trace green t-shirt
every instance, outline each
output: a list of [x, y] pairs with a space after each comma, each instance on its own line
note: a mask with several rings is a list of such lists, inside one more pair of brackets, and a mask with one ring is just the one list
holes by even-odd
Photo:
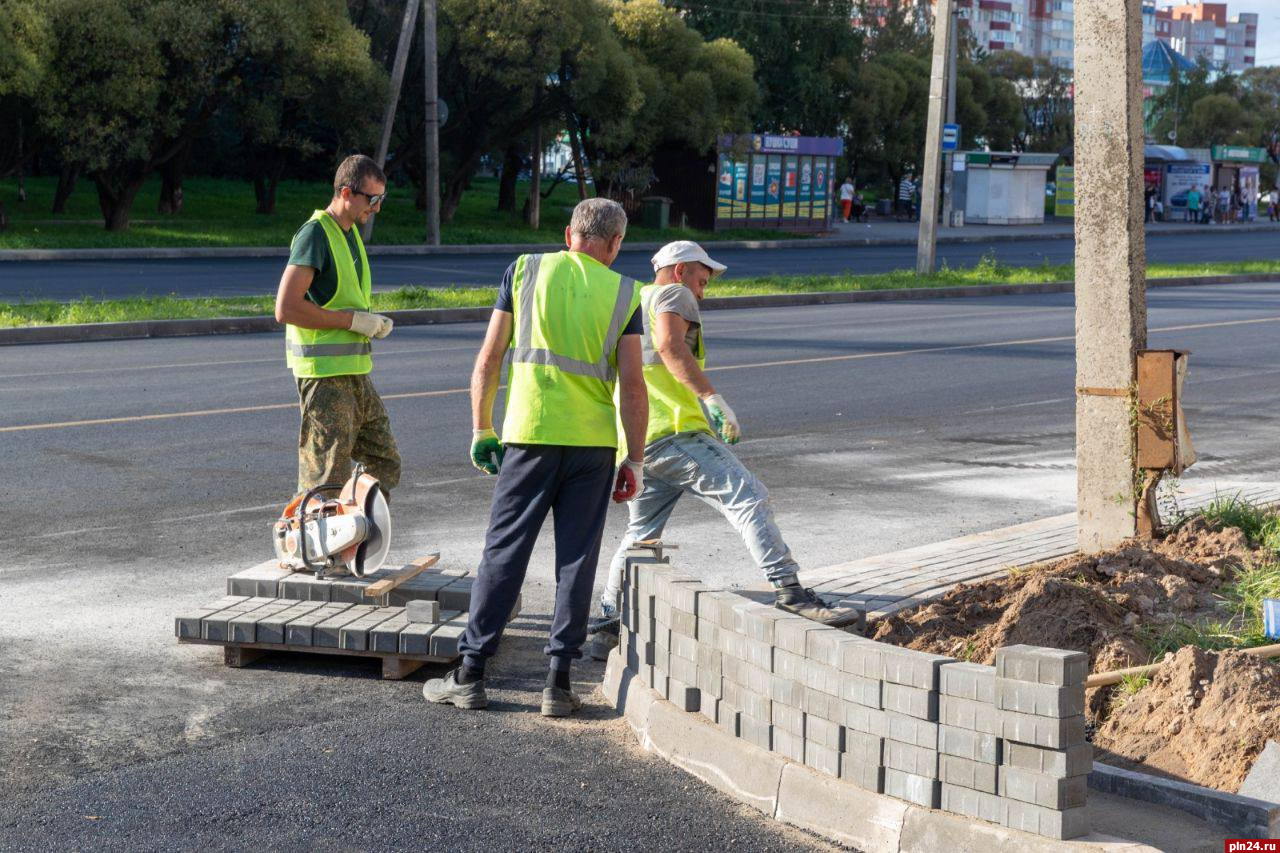
[[[298, 231], [292, 239], [288, 264], [311, 267], [317, 271], [307, 294], [309, 300], [320, 306], [327, 304], [335, 295], [338, 285], [337, 272], [325, 231], [319, 220], [309, 220]], [[348, 247], [355, 264], [358, 282], [362, 287], [369, 273], [360, 262], [360, 256], [353, 228], [344, 232]]]

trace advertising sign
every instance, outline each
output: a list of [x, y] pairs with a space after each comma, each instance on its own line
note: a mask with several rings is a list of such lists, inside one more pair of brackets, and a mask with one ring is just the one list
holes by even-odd
[[1165, 166], [1164, 193], [1164, 201], [1167, 219], [1172, 211], [1186, 211], [1188, 194], [1194, 188], [1199, 188], [1203, 200], [1209, 191], [1211, 168], [1210, 164], [1193, 162], [1194, 163], [1170, 163]]
[[1075, 211], [1074, 184], [1074, 168], [1069, 166], [1061, 166], [1057, 168], [1056, 177], [1055, 216], [1073, 218]]
[[784, 161], [783, 178], [783, 199], [784, 205], [783, 216], [790, 217], [797, 215], [797, 171], [798, 165], [796, 156], [787, 156]]
[[766, 200], [771, 209], [768, 215], [772, 217], [778, 215], [779, 207], [782, 196], [782, 157], [771, 154], [768, 159], [766, 182]]
[[749, 214], [752, 218], [763, 217], [766, 200], [766, 163], [764, 157], [757, 157], [753, 160], [751, 169], [750, 200], [751, 209]]

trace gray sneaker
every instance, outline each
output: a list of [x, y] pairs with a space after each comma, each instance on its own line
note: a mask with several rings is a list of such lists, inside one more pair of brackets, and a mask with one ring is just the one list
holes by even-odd
[[581, 708], [582, 703], [580, 697], [571, 690], [566, 690], [555, 687], [548, 687], [543, 690], [542, 698], [541, 715], [548, 717], [566, 717]]
[[865, 611], [857, 609], [832, 609], [811, 589], [805, 588], [797, 583], [775, 586], [775, 607], [832, 627], [845, 628], [853, 628], [859, 631], [865, 626]]
[[482, 709], [488, 706], [483, 679], [464, 685], [456, 681], [458, 670], [456, 667], [440, 679], [431, 679], [424, 683], [422, 692], [425, 699], [431, 703], [450, 704], [462, 709]]

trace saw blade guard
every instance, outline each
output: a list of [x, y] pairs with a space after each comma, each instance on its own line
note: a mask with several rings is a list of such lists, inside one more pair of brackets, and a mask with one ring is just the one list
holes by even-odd
[[389, 552], [390, 546], [391, 525], [389, 505], [377, 479], [362, 471], [358, 472], [345, 484], [339, 497], [340, 502], [354, 506], [367, 520], [369, 527], [367, 535], [350, 556], [344, 552], [343, 557], [348, 568], [358, 577], [374, 572], [383, 565]]

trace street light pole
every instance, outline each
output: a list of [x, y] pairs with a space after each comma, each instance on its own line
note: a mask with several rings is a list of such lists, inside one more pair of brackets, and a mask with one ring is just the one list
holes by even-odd
[[437, 0], [423, 0], [424, 79], [425, 137], [425, 160], [424, 177], [426, 201], [426, 233], [428, 245], [440, 245], [439, 141], [439, 113], [437, 75], [437, 43], [436, 34]]
[[[384, 112], [381, 136], [375, 161], [380, 169], [384, 169], [389, 148], [389, 142], [395, 117], [406, 65], [418, 12], [419, 0], [407, 0], [389, 87], [388, 98]], [[369, 241], [372, 233], [376, 214], [372, 214], [363, 226], [362, 237], [365, 242]]]
[[921, 275], [931, 274], [935, 271], [939, 180], [941, 168], [941, 139], [947, 88], [947, 73], [953, 37], [952, 16], [955, 0], [938, 0], [934, 20], [934, 45], [929, 93], [928, 124], [922, 181], [917, 261], [917, 273]]

